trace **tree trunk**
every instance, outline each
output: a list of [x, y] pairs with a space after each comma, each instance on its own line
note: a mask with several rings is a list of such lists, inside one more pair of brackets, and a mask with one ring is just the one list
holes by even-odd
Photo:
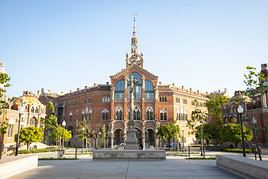
[[4, 133], [0, 133], [0, 160], [2, 158], [3, 144]]
[[26, 143], [27, 147], [27, 152], [29, 149], [29, 147], [30, 143]]

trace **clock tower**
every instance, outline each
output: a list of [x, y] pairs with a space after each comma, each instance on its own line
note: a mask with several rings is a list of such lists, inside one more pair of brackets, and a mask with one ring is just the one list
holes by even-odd
[[127, 52], [126, 57], [126, 68], [132, 65], [133, 64], [135, 64], [141, 67], [142, 69], [143, 67], [143, 55], [141, 52], [139, 55], [138, 50], [138, 39], [136, 35], [136, 21], [134, 16], [133, 23], [133, 31], [131, 39], [131, 52], [130, 57]]

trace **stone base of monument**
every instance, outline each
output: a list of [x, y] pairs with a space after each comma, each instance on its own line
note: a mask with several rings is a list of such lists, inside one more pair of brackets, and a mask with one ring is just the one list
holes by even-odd
[[166, 151], [164, 150], [94, 150], [93, 153], [93, 159], [124, 159], [128, 160], [130, 159], [137, 160], [135, 159], [150, 160], [165, 160], [166, 158]]

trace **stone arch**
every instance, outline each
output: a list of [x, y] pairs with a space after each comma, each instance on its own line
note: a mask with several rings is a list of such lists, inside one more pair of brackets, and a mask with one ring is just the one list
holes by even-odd
[[149, 145], [154, 146], [155, 146], [155, 130], [152, 128], [147, 128], [145, 131], [145, 142], [147, 146], [151, 146]]
[[124, 143], [124, 133], [123, 129], [119, 128], [118, 128], [114, 130], [114, 144], [117, 145], [121, 145], [119, 144]]

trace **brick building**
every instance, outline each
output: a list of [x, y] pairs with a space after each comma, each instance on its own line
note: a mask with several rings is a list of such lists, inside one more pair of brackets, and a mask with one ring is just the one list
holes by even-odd
[[206, 94], [182, 87], [178, 87], [174, 85], [164, 85], [159, 82], [157, 76], [146, 70], [143, 66], [143, 54], [138, 51], [138, 39], [136, 35], [136, 26], [134, 21], [133, 31], [131, 39], [131, 52], [126, 54], [125, 61], [125, 67], [122, 71], [110, 76], [111, 82], [109, 83], [96, 85], [89, 87], [85, 86], [85, 88], [74, 91], [61, 96], [55, 99], [56, 113], [60, 122], [66, 120], [68, 129], [73, 131], [74, 135], [78, 122], [85, 118], [89, 126], [98, 133], [104, 124], [106, 127], [108, 136], [107, 141], [108, 146], [113, 146], [125, 142], [127, 131], [127, 122], [129, 118], [129, 80], [132, 76], [136, 82], [134, 104], [135, 106], [133, 111], [138, 141], [145, 146], [151, 145], [158, 146], [158, 140], [156, 136], [157, 128], [162, 124], [172, 123], [173, 122], [180, 126], [181, 130], [181, 142], [189, 144], [194, 142], [194, 138], [186, 126], [186, 120], [191, 114], [197, 104], [200, 109], [206, 111], [205, 103], [207, 102]]

